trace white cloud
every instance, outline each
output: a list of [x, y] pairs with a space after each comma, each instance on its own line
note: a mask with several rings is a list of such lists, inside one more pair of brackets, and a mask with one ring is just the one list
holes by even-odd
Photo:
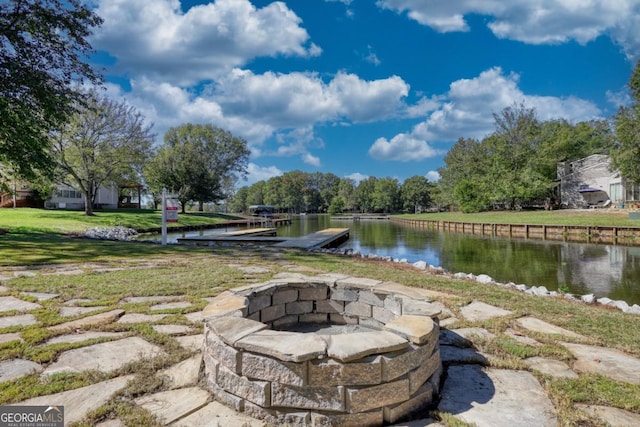
[[312, 56], [320, 54], [321, 49], [309, 41], [309, 35], [300, 25], [302, 20], [282, 2], [275, 2], [259, 9], [246, 0], [217, 0], [208, 4], [195, 6], [183, 13], [179, 0], [100, 0], [96, 12], [105, 21], [92, 38], [94, 49], [106, 51], [116, 59], [116, 69], [133, 74], [153, 70], [153, 75], [160, 76], [167, 81], [184, 85], [212, 79], [222, 72], [247, 63], [252, 58], [277, 55]]
[[633, 100], [628, 89], [624, 88], [619, 91], [613, 91], [607, 90], [606, 95], [607, 101], [617, 108], [624, 106], [628, 106], [632, 104]]
[[447, 0], [378, 0], [377, 6], [401, 13], [406, 12], [409, 18], [440, 32], [470, 31], [464, 16], [479, 14], [493, 17], [487, 25], [497, 37], [521, 41], [532, 44], [549, 44], [562, 43], [573, 40], [581, 44], [586, 44], [601, 35], [608, 35], [623, 48], [629, 59], [633, 60], [640, 56], [640, 34], [637, 30], [640, 26], [640, 0], [468, 0], [451, 1]]
[[321, 162], [319, 158], [309, 153], [304, 153], [302, 157], [303, 162], [312, 166], [319, 167], [321, 166]]
[[599, 117], [601, 111], [591, 102], [573, 97], [564, 98], [530, 95], [523, 93], [518, 86], [519, 76], [514, 73], [505, 75], [500, 67], [494, 67], [471, 79], [462, 79], [451, 83], [449, 92], [442, 96], [444, 100], [439, 108], [434, 111], [421, 123], [414, 127], [413, 134], [424, 139], [435, 141], [451, 141], [463, 137], [482, 138], [494, 130], [493, 113], [499, 113], [505, 108], [515, 103], [524, 103], [526, 107], [535, 109], [539, 119], [544, 120], [565, 118], [574, 121], [588, 120]]
[[424, 176], [431, 182], [437, 182], [439, 181], [441, 177], [439, 173], [436, 171], [430, 171]]
[[269, 166], [263, 167], [251, 162], [247, 166], [247, 180], [238, 182], [238, 187], [249, 186], [257, 182], [262, 181], [266, 181], [274, 177], [282, 175], [283, 173], [280, 169], [275, 166]]
[[[309, 149], [322, 147], [323, 143], [314, 134], [314, 126], [321, 123], [366, 122], [382, 119], [399, 114], [405, 107], [403, 99], [408, 92], [408, 85], [398, 77], [369, 81], [363, 80], [353, 74], [339, 73], [326, 84], [318, 75], [311, 73], [280, 74], [269, 72], [259, 75], [247, 70], [234, 69], [231, 73], [208, 87], [199, 94], [177, 85], [143, 76], [130, 80], [131, 92], [126, 94], [126, 99], [141, 112], [149, 122], [155, 123], [154, 130], [161, 139], [168, 128], [186, 123], [211, 123], [247, 140], [254, 159], [265, 154], [280, 156], [301, 156], [302, 162], [318, 167], [321, 163], [319, 157], [309, 154]], [[263, 146], [264, 142], [273, 137], [278, 143], [278, 148], [266, 150]], [[115, 85], [108, 85], [113, 96], [124, 96], [122, 89]]]
[[376, 159], [401, 161], [422, 160], [436, 155], [440, 152], [429, 145], [439, 141], [450, 142], [462, 137], [481, 139], [495, 130], [493, 113], [500, 113], [503, 109], [516, 103], [523, 103], [528, 108], [535, 108], [538, 119], [547, 120], [564, 118], [570, 121], [582, 121], [600, 117], [601, 112], [596, 105], [589, 101], [573, 97], [563, 98], [525, 94], [518, 86], [519, 77], [516, 73], [504, 74], [501, 68], [494, 67], [471, 79], [462, 79], [451, 83], [448, 93], [432, 98], [439, 101], [440, 105], [433, 109], [433, 104], [429, 103], [429, 113], [423, 121], [415, 125], [410, 132], [398, 134], [389, 140], [380, 138], [374, 142], [369, 151], [370, 155]]
[[395, 136], [390, 140], [383, 138], [377, 139], [371, 147], [368, 152], [371, 157], [381, 160], [387, 160], [407, 162], [408, 161], [419, 161], [442, 154], [443, 152], [432, 148], [426, 141], [416, 138], [410, 134], [401, 133]]
[[357, 186], [360, 182], [369, 178], [369, 175], [362, 174], [358, 172], [356, 172], [351, 174], [344, 177], [352, 179], [355, 181], [356, 185]]

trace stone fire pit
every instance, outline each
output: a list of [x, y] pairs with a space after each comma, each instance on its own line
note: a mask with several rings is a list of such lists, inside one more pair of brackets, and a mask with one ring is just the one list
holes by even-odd
[[439, 390], [440, 375], [442, 371], [438, 342], [439, 328], [437, 322], [438, 309], [431, 304], [421, 290], [392, 283], [335, 275], [306, 276], [290, 275], [270, 282], [229, 290], [216, 297], [206, 309], [204, 361], [207, 386], [217, 400], [241, 412], [277, 425], [284, 424], [303, 426], [378, 426], [388, 423], [394, 423], [428, 407]]

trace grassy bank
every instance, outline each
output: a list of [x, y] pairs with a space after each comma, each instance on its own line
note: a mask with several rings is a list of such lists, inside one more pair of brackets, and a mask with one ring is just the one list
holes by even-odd
[[633, 227], [640, 227], [640, 220], [628, 220], [629, 210], [611, 208], [606, 209], [563, 210], [547, 211], [495, 211], [467, 214], [460, 212], [448, 212], [417, 214], [411, 215], [407, 214], [398, 216], [407, 218], [440, 221], [450, 221], [484, 223], [509, 224], [554, 225], [606, 226]]
[[[126, 210], [96, 211], [94, 216], [86, 216], [83, 211], [51, 210], [24, 208], [16, 209], [0, 209], [0, 228], [13, 232], [28, 232], [61, 233], [78, 232], [95, 227], [107, 227], [122, 226], [139, 230], [161, 226], [162, 217], [160, 211], [142, 209], [138, 210]], [[221, 222], [234, 217], [218, 214], [200, 213], [179, 214], [179, 223], [169, 223], [167, 227], [192, 226], [198, 226]]]

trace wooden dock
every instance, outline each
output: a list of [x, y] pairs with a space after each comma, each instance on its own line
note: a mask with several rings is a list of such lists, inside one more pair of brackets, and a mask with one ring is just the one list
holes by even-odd
[[260, 236], [276, 236], [277, 228], [250, 228], [248, 229], [239, 230], [222, 233], [219, 235], [229, 237], [237, 236], [235, 237]]
[[349, 228], [329, 228], [300, 237], [290, 238], [280, 243], [275, 244], [274, 247], [285, 248], [299, 248], [306, 249], [330, 247], [330, 246], [339, 244], [349, 238]]
[[264, 234], [250, 233], [259, 229], [243, 230], [215, 235], [186, 238], [179, 238], [177, 243], [182, 243], [200, 245], [207, 245], [211, 243], [220, 243], [254, 245], [268, 245], [279, 248], [293, 248], [308, 249], [329, 247], [338, 245], [349, 239], [349, 228], [330, 228], [299, 237], [274, 237], [275, 233], [268, 235], [272, 229], [262, 229]]

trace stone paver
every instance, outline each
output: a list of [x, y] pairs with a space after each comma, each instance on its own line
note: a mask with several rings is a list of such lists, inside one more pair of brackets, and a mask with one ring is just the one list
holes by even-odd
[[3, 334], [0, 334], [0, 344], [2, 344], [14, 341], [20, 341], [20, 342], [24, 341], [21, 337], [19, 333], [7, 333]]
[[151, 323], [159, 321], [163, 319], [169, 315], [165, 314], [156, 314], [152, 315], [140, 313], [127, 313], [118, 319], [117, 323]]
[[161, 371], [159, 375], [167, 377], [169, 384], [169, 388], [174, 389], [197, 385], [202, 360], [202, 353], [199, 353], [179, 363]]
[[612, 427], [625, 427], [640, 426], [640, 414], [632, 413], [631, 412], [616, 408], [597, 405], [590, 405], [578, 404], [577, 407], [582, 410], [607, 422]]
[[266, 426], [264, 422], [239, 413], [228, 407], [216, 401], [210, 403], [186, 417], [175, 422], [172, 426], [179, 427], [192, 427], [196, 426], [201, 427], [261, 427]]
[[486, 368], [476, 365], [450, 366], [448, 370], [448, 377], [442, 390], [442, 399], [438, 407], [440, 411], [448, 412], [464, 422], [473, 423], [479, 427], [536, 427], [557, 426], [557, 421], [553, 405], [545, 394], [543, 389], [533, 375], [529, 372]]
[[196, 311], [198, 312], [194, 312], [188, 313], [184, 315], [189, 321], [194, 322], [196, 323], [201, 322], [204, 320], [204, 315], [203, 311]]
[[516, 323], [523, 328], [529, 330], [536, 332], [548, 334], [560, 335], [575, 338], [584, 339], [585, 337], [572, 331], [556, 326], [533, 317], [525, 317], [516, 319]]
[[451, 330], [451, 331], [464, 338], [472, 342], [476, 339], [487, 340], [491, 340], [495, 338], [494, 334], [483, 328], [472, 327], [470, 328], [459, 328]]
[[0, 361], [0, 382], [9, 381], [28, 375], [41, 372], [44, 368], [39, 364], [28, 360], [18, 359], [12, 359], [8, 360]]
[[562, 343], [577, 359], [573, 366], [574, 370], [580, 372], [599, 373], [615, 380], [636, 384], [640, 385], [640, 359], [631, 356], [620, 351], [596, 346], [568, 343]]
[[165, 353], [160, 347], [149, 343], [141, 338], [137, 337], [131, 337], [119, 340], [97, 344], [77, 349], [66, 351], [59, 355], [57, 361], [53, 363], [44, 371], [42, 375], [50, 375], [62, 372], [81, 372], [87, 370], [97, 370], [101, 372], [110, 372], [120, 368], [131, 361], [139, 360], [143, 358], [151, 358]]
[[133, 379], [133, 375], [120, 377], [72, 390], [49, 395], [41, 396], [16, 403], [16, 405], [48, 405], [55, 404], [64, 406], [65, 424], [69, 424], [78, 421], [82, 418], [89, 412], [94, 410], [106, 403], [111, 397], [115, 393], [125, 387], [129, 381]]
[[0, 317], [0, 328], [10, 327], [17, 326], [26, 326], [36, 324], [37, 322], [36, 318], [31, 314], [25, 314], [21, 315]]
[[465, 319], [469, 321], [482, 321], [497, 317], [508, 316], [514, 312], [493, 306], [480, 301], [474, 301], [467, 305], [460, 308], [460, 312]]
[[188, 350], [194, 351], [198, 351], [202, 350], [204, 341], [204, 334], [199, 334], [197, 335], [193, 335], [176, 337], [176, 341], [184, 348]]
[[271, 270], [267, 268], [258, 266], [237, 266], [236, 269], [243, 272], [243, 273], [250, 274], [263, 274], [271, 272]]
[[523, 360], [531, 368], [544, 374], [555, 377], [576, 378], [579, 376], [565, 363], [558, 360], [539, 357], [531, 357]]
[[63, 335], [49, 339], [44, 344], [46, 345], [64, 343], [76, 343], [98, 338], [119, 338], [123, 337], [127, 334], [123, 332], [108, 332], [90, 331], [85, 332]]
[[52, 326], [47, 329], [53, 332], [70, 331], [94, 325], [113, 322], [116, 319], [124, 314], [124, 310], [118, 309], [82, 318], [69, 322]]
[[108, 308], [105, 306], [85, 307], [65, 306], [59, 309], [60, 316], [65, 317], [73, 317], [86, 314]]
[[22, 300], [18, 298], [11, 296], [4, 296], [0, 298], [0, 312], [17, 311], [28, 311], [37, 309], [42, 308], [42, 305]]
[[509, 328], [505, 331], [505, 335], [522, 344], [529, 345], [527, 346], [537, 347], [542, 345], [540, 342], [532, 338], [525, 336], [511, 328]]
[[183, 300], [185, 298], [182, 296], [140, 296], [138, 297], [128, 297], [123, 299], [123, 303], [136, 303], [157, 302], [166, 302], [179, 300]]
[[183, 325], [177, 325], [173, 324], [171, 325], [153, 325], [152, 328], [157, 332], [169, 335], [182, 335], [190, 333], [194, 331], [191, 326]]
[[154, 305], [150, 307], [150, 310], [154, 311], [167, 310], [178, 309], [190, 307], [192, 306], [192, 303], [186, 301], [183, 301], [179, 302], [171, 302]]
[[165, 423], [169, 424], [200, 408], [204, 407], [208, 402], [210, 396], [208, 392], [198, 387], [191, 387], [182, 389], [167, 391], [141, 397], [135, 400], [136, 404], [146, 409]]
[[44, 301], [54, 299], [59, 297], [59, 294], [48, 293], [32, 292], [22, 292], [19, 294], [23, 295], [35, 297], [38, 301]]

